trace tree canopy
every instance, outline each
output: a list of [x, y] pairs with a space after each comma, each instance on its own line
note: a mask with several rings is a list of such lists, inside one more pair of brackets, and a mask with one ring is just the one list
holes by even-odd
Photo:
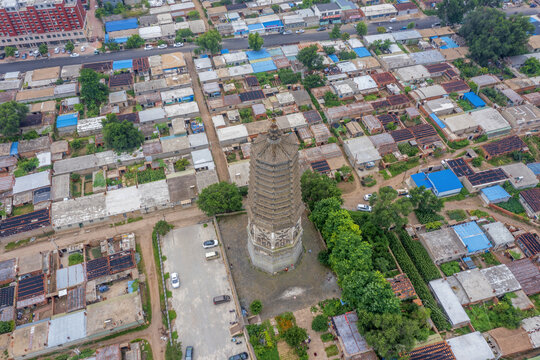
[[444, 0], [437, 5], [437, 16], [441, 19], [444, 24], [449, 25], [458, 24], [462, 22], [467, 13], [479, 7], [501, 7], [502, 1], [500, 0]]
[[48, 51], [48, 47], [46, 43], [41, 43], [38, 48], [38, 51], [42, 54], [40, 55], [45, 55]]
[[5, 136], [14, 136], [19, 134], [20, 128], [20, 123], [26, 116], [28, 112], [28, 106], [24, 104], [14, 101], [10, 101], [0, 105], [0, 133]]
[[366, 23], [365, 23], [361, 21], [357, 23], [355, 27], [356, 31], [359, 36], [363, 36], [367, 35], [368, 28], [367, 27]]
[[540, 62], [537, 58], [533, 57], [527, 59], [520, 69], [520, 72], [529, 76], [539, 76], [540, 74]]
[[65, 50], [69, 51], [73, 51], [74, 49], [74, 44], [70, 41], [68, 41], [65, 46]]
[[255, 32], [256, 33], [250, 33], [248, 37], [249, 48], [253, 49], [254, 51], [258, 51], [262, 48], [264, 41], [262, 37], [261, 37], [259, 33]]
[[344, 301], [358, 309], [362, 309], [372, 313], [378, 314], [399, 313], [400, 309], [400, 299], [394, 293], [389, 283], [380, 272], [362, 272], [354, 271], [344, 276], [342, 283], [343, 289], [343, 297]]
[[325, 175], [308, 170], [301, 176], [301, 184], [302, 200], [307, 205], [310, 210], [313, 210], [317, 202], [324, 199], [332, 197], [341, 197], [341, 190], [337, 188], [336, 181]]
[[143, 46], [145, 42], [138, 34], [133, 34], [135, 35], [131, 35], [127, 40], [126, 44], [126, 48], [131, 49], [135, 48], [139, 48]]
[[387, 229], [393, 226], [398, 227], [407, 224], [407, 219], [405, 218], [412, 210], [411, 202], [405, 197], [398, 198], [397, 191], [389, 187], [383, 187], [369, 200], [372, 207], [373, 222], [382, 227]]
[[467, 14], [463, 26], [459, 29], [459, 34], [464, 37], [468, 45], [471, 58], [483, 66], [487, 66], [491, 64], [495, 64], [502, 58], [521, 54], [526, 52], [526, 46], [529, 34], [534, 31], [534, 27], [527, 18], [521, 15], [514, 15], [507, 17], [504, 12], [493, 8], [479, 8]]
[[104, 102], [108, 100], [109, 89], [106, 85], [100, 82], [100, 77], [98, 73], [91, 69], [82, 68], [80, 72], [79, 83], [81, 84], [81, 88], [80, 92], [82, 103], [85, 103], [88, 109], [94, 112], [99, 112], [99, 106]]
[[130, 122], [126, 120], [119, 122], [117, 119], [115, 114], [108, 114], [106, 119], [103, 122], [103, 138], [106, 146], [113, 149], [118, 152], [126, 152], [131, 151], [139, 147], [144, 142], [144, 135]]
[[310, 89], [318, 87], [324, 86], [325, 82], [323, 78], [317, 74], [311, 74], [304, 77], [303, 83], [306, 88]]
[[317, 53], [318, 49], [317, 45], [312, 45], [307, 47], [306, 47], [299, 51], [297, 58], [300, 62], [310, 70], [314, 70], [322, 68], [323, 64], [323, 58]]
[[320, 231], [323, 227], [331, 212], [334, 212], [340, 210], [342, 202], [342, 199], [338, 197], [329, 197], [317, 202], [314, 207], [309, 217], [310, 219]]
[[227, 213], [237, 211], [242, 209], [242, 197], [236, 184], [231, 184], [227, 182], [218, 182], [220, 183], [213, 184], [205, 188], [199, 195], [197, 203], [201, 211], [210, 216], [223, 213]]
[[221, 44], [222, 38], [218, 31], [214, 29], [211, 29], [197, 38], [197, 45], [203, 49], [211, 52], [212, 53], [217, 53], [221, 48]]
[[16, 49], [15, 47], [10, 46], [6, 46], [4, 49], [6, 57], [13, 57], [15, 55]]
[[329, 35], [330, 37], [330, 39], [336, 39], [340, 38], [341, 34], [340, 26], [339, 24], [335, 24], [332, 29]]

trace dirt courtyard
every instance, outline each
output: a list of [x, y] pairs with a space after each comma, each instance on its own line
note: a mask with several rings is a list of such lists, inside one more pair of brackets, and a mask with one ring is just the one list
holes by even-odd
[[261, 300], [263, 305], [261, 316], [264, 320], [287, 311], [295, 311], [316, 304], [320, 301], [329, 298], [339, 297], [341, 293], [336, 279], [331, 270], [322, 266], [317, 259], [317, 254], [323, 249], [323, 245], [312, 223], [303, 215], [302, 223], [304, 228], [303, 241], [304, 251], [298, 265], [294, 270], [273, 275], [268, 274], [252, 266], [247, 249], [247, 214], [227, 216], [219, 218], [218, 222], [222, 237], [223, 243], [229, 262], [241, 305], [248, 309], [251, 302], [256, 299]]

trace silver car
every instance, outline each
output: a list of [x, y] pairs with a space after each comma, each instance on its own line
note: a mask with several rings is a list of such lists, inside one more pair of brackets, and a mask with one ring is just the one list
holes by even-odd
[[180, 283], [178, 275], [178, 273], [172, 273], [170, 276], [171, 286], [174, 288], [178, 288], [180, 287]]

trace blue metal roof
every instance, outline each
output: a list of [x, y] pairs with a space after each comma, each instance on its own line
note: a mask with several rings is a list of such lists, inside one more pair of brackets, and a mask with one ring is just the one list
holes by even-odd
[[364, 47], [356, 47], [358, 48], [353, 48], [353, 50], [357, 55], [360, 58], [372, 56], [371, 55], [370, 51]]
[[411, 175], [411, 179], [413, 180], [417, 187], [419, 187], [423, 186], [427, 189], [431, 189], [432, 188], [432, 184], [429, 181], [425, 173], [421, 172], [416, 174]]
[[497, 202], [498, 200], [505, 199], [511, 197], [509, 193], [504, 190], [500, 185], [496, 185], [491, 187], [485, 188], [481, 190], [485, 197], [491, 202]]
[[128, 37], [120, 37], [112, 39], [109, 38], [109, 34], [105, 34], [105, 43], [107, 43], [111, 41], [120, 44], [122, 44], [127, 42]]
[[247, 55], [249, 62], [253, 61], [263, 59], [272, 57], [271, 56], [271, 55], [265, 48], [262, 49], [258, 51], [246, 51], [246, 57]]
[[537, 163], [533, 163], [527, 164], [527, 166], [535, 175], [539, 175], [540, 173], [540, 162], [535, 162]]
[[339, 62], [339, 60], [336, 54], [331, 54], [327, 56], [335, 63]]
[[456, 175], [449, 169], [439, 171], [427, 174], [428, 179], [439, 194], [442, 193], [454, 190], [461, 189], [463, 186]]
[[133, 61], [132, 59], [129, 59], [125, 60], [121, 60], [113, 61], [113, 65], [112, 69], [114, 70], [131, 69], [133, 68]]
[[18, 155], [18, 142], [14, 142], [11, 144], [10, 151], [10, 155]]
[[229, 49], [222, 49], [221, 52], [221, 54], [228, 54], [229, 53]]
[[272, 60], [268, 60], [266, 61], [262, 61], [251, 63], [252, 68], [254, 73], [259, 73], [263, 72], [274, 71], [278, 69]]
[[253, 23], [255, 24], [250, 24], [248, 25], [248, 29], [251, 33], [251, 31], [255, 31], [264, 29], [264, 26], [262, 24], [258, 23]]
[[475, 108], [482, 107], [486, 106], [486, 103], [477, 95], [473, 92], [468, 92], [463, 95], [463, 98], [471, 103]]
[[446, 126], [438, 117], [435, 113], [432, 113], [429, 115], [432, 120], [442, 129], [446, 127]]
[[65, 114], [57, 116], [56, 125], [57, 128], [61, 128], [73, 126], [76, 126], [78, 122], [78, 113], [74, 112], [74, 113]]
[[475, 221], [453, 226], [454, 230], [458, 236], [464, 243], [469, 253], [473, 253], [489, 249], [492, 245], [487, 237]]
[[441, 39], [447, 44], [442, 46], [441, 45], [441, 49], [446, 49], [457, 48], [459, 47], [450, 37], [446, 36], [441, 36], [440, 39]]
[[276, 20], [272, 21], [264, 22], [263, 25], [266, 28], [272, 28], [279, 27], [283, 27], [283, 24], [281, 20]]
[[127, 30], [132, 29], [136, 29], [139, 27], [137, 18], [127, 18], [129, 19], [125, 19], [119, 20], [106, 22], [105, 24], [105, 28], [107, 33], [115, 31]]

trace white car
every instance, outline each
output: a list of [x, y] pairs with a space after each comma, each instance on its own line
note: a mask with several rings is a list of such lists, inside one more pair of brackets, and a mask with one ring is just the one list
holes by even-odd
[[292, 34], [292, 31], [288, 30], [281, 33], [284, 35], [287, 35]]
[[357, 206], [357, 210], [359, 211], [370, 212], [372, 211], [372, 207], [368, 205], [364, 204], [358, 204]]
[[60, 53], [60, 48], [56, 47], [54, 50], [55, 55], [56, 54]]
[[177, 273], [173, 273], [170, 275], [170, 279], [171, 285], [173, 288], [178, 288], [180, 287], [180, 283], [179, 278]]
[[184, 45], [184, 43], [180, 42], [176, 42], [178, 43], [174, 43], [173, 47], [177, 48], [178, 47], [183, 47]]
[[151, 45], [146, 45], [144, 48], [144, 50], [152, 50], [153, 48], [153, 46]]
[[169, 46], [166, 44], [161, 44], [156, 48], [161, 49], [165, 49]]
[[370, 199], [373, 195], [374, 194], [371, 193], [364, 195], [363, 199], [366, 201], [369, 201]]
[[81, 56], [77, 53], [75, 52], [71, 54], [70, 53], [70, 57], [77, 57]]
[[212, 248], [217, 246], [218, 244], [218, 240], [212, 239], [214, 240], [208, 240], [204, 242], [203, 243], [203, 248], [206, 249]]
[[85, 46], [82, 46], [80, 49], [81, 52], [85, 52], [86, 48]]
[[305, 32], [305, 30], [303, 29], [298, 29], [300, 30], [296, 30], [296, 34], [301, 34]]

